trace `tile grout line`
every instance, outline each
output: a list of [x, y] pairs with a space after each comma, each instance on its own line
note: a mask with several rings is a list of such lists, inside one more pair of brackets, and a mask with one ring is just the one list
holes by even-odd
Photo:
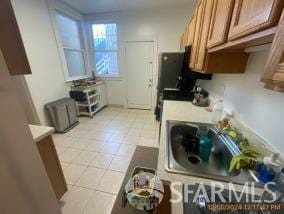
[[[119, 121], [127, 121], [128, 124], [125, 128], [115, 131], [117, 127], [113, 126], [113, 130], [109, 131], [105, 131], [101, 129], [87, 129], [83, 127], [82, 129], [78, 129], [78, 134], [83, 133], [95, 131], [96, 132], [102, 132], [109, 133], [109, 136], [105, 139], [102, 140], [94, 137], [84, 139], [92, 141], [102, 141], [102, 146], [108, 143], [114, 143], [119, 144], [117, 151], [112, 154], [101, 151], [97, 151], [85, 149], [94, 142], [88, 144], [79, 148], [75, 148], [74, 144], [69, 145], [66, 143], [69, 146], [63, 146], [67, 149], [58, 156], [62, 155], [69, 149], [79, 150], [79, 153], [72, 160], [68, 161], [60, 161], [67, 164], [66, 170], [72, 164], [84, 167], [86, 168], [74, 183], [76, 184], [67, 184], [72, 187], [74, 186], [91, 190], [92, 194], [82, 211], [84, 213], [87, 205], [95, 192], [101, 192], [117, 196], [118, 195], [102, 190], [92, 189], [84, 187], [77, 185], [78, 182], [82, 177], [88, 168], [94, 168], [104, 170], [103, 174], [101, 178], [96, 186], [98, 187], [102, 181], [103, 178], [107, 172], [111, 171], [119, 173], [126, 175], [126, 171], [121, 171], [113, 169], [110, 169], [110, 167], [116, 157], [123, 157], [131, 159], [134, 155], [129, 156], [124, 154], [119, 154], [120, 149], [125, 145], [136, 147], [137, 146], [142, 144], [140, 142], [143, 138], [152, 143], [148, 145], [143, 145], [145, 146], [156, 147], [156, 137], [151, 137], [155, 135], [158, 129], [154, 119], [150, 119], [153, 118], [153, 111], [145, 111], [145, 116], [143, 110], [143, 116], [133, 116], [139, 112], [135, 110], [135, 111], [123, 109], [116, 110], [108, 109], [111, 111], [102, 111], [103, 114], [99, 114], [97, 123], [104, 122], [104, 126], [110, 126], [114, 124], [119, 124]], [[80, 164], [72, 162], [79, 157], [83, 152], [88, 152], [96, 154], [111, 155], [112, 157], [108, 165], [104, 168], [99, 167], [90, 165], [95, 158], [94, 156], [87, 164]], [[128, 136], [137, 137], [137, 142], [135, 144], [126, 142], [125, 141]], [[119, 135], [123, 135], [122, 139], [123, 140], [119, 142], [111, 141], [111, 138], [115, 136], [115, 134]], [[141, 132], [137, 135], [131, 135], [131, 131], [123, 131], [129, 129], [137, 129]], [[80, 139], [76, 133], [66, 136], [71, 139]], [[92, 120], [83, 120], [80, 124], [85, 124]], [[58, 143], [61, 141], [57, 141], [56, 146], [62, 146]], [[151, 124], [147, 127], [154, 127], [152, 128], [146, 128], [147, 124]], [[96, 124], [92, 122], [88, 125]], [[147, 118], [143, 120], [139, 118]], [[106, 117], [107, 121], [103, 119]]]

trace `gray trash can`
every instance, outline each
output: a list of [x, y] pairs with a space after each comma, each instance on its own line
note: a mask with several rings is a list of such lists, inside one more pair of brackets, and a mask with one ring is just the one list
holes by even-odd
[[47, 109], [52, 125], [55, 129], [56, 132], [65, 133], [67, 132], [74, 127], [79, 124], [77, 117], [77, 112], [75, 100], [71, 98], [64, 98], [47, 104], [45, 106], [46, 110]]

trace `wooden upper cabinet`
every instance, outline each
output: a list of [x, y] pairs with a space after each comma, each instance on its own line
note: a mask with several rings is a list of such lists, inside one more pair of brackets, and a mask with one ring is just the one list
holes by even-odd
[[2, 52], [8, 68], [11, 75], [18, 75], [31, 74], [31, 71], [22, 40], [13, 9], [10, 0], [1, 0], [0, 3], [0, 48]]
[[230, 24], [235, 0], [214, 0], [213, 3], [213, 8], [210, 26], [209, 34], [208, 39], [207, 48], [209, 48], [225, 43], [227, 40]]
[[266, 83], [265, 87], [274, 90], [284, 92], [284, 38], [284, 13], [283, 11], [280, 21], [278, 25], [277, 31], [275, 35], [273, 43], [270, 51], [262, 80]]
[[[209, 34], [209, 30], [211, 22], [213, 10], [214, 3], [223, 3], [222, 1], [218, 2], [214, 0], [201, 0], [196, 9], [196, 22], [195, 33], [192, 47], [190, 63], [190, 68], [195, 71], [205, 73], [244, 73], [246, 65], [249, 54], [239, 50], [236, 52], [224, 53], [220, 52], [216, 53], [209, 53], [207, 47]], [[226, 26], [225, 22], [223, 26]]]
[[279, 19], [283, 8], [284, 2], [283, 0], [235, 0], [234, 10], [231, 22], [229, 34], [229, 40], [233, 40], [252, 33], [277, 25]]
[[193, 43], [195, 30], [196, 22], [196, 16], [194, 15], [191, 19], [189, 23], [188, 22], [187, 33], [187, 45], [192, 45]]
[[196, 60], [196, 57], [198, 53], [199, 39], [202, 26], [203, 14], [203, 7], [204, 5], [202, 1], [199, 1], [197, 6], [196, 9], [195, 14], [196, 24], [195, 28], [194, 35], [191, 52], [190, 59], [190, 68], [194, 69]]
[[213, 0], [203, 0], [202, 2], [203, 8], [203, 12], [202, 17], [201, 26], [199, 34], [198, 45], [198, 49], [195, 62], [194, 69], [198, 71], [203, 71], [205, 63], [207, 52], [207, 45], [210, 22], [212, 14]]

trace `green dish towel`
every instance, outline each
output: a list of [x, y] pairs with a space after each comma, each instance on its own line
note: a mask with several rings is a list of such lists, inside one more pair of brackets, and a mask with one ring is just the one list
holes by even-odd
[[235, 129], [231, 127], [227, 127], [222, 130], [222, 133], [228, 136], [237, 145], [241, 152], [242, 153], [233, 157], [230, 163], [229, 173], [242, 169], [242, 168], [253, 169], [255, 165], [257, 162], [257, 160], [261, 158], [261, 155], [257, 152], [256, 152], [254, 148], [249, 145], [249, 141], [240, 133]]
[[238, 146], [241, 152], [241, 154], [233, 157], [230, 163], [229, 173], [230, 171], [230, 173], [236, 170], [241, 170], [239, 169], [244, 168], [253, 169], [257, 161], [257, 159], [261, 158], [261, 155], [257, 152], [255, 151], [253, 147], [250, 146], [248, 140], [246, 139], [242, 139], [238, 144]]
[[243, 139], [243, 140], [239, 142], [238, 146], [240, 150], [242, 153], [243, 154], [250, 157], [256, 158], [260, 158], [262, 156], [257, 152], [256, 152], [254, 148], [250, 146], [248, 141], [247, 139]]
[[234, 171], [239, 170], [243, 168], [247, 168], [251, 169], [254, 168], [254, 167], [256, 163], [256, 159], [252, 157], [249, 157], [243, 154], [239, 154], [241, 155], [234, 156], [231, 161], [230, 164], [229, 173], [232, 173]]

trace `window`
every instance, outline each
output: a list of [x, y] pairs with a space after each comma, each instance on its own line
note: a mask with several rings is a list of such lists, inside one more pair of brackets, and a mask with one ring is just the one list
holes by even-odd
[[99, 76], [117, 76], [118, 74], [118, 68], [117, 51], [118, 47], [117, 42], [117, 29], [116, 24], [111, 23], [113, 24], [93, 24], [92, 26], [94, 55], [93, 53], [96, 70], [96, 75]]
[[66, 73], [65, 71], [66, 80], [68, 81], [85, 78], [89, 75], [88, 74], [86, 69], [85, 56], [85, 51], [83, 43], [83, 38], [80, 23], [81, 22], [72, 18], [56, 12], [56, 21], [58, 30], [62, 45], [64, 55], [66, 64]]

